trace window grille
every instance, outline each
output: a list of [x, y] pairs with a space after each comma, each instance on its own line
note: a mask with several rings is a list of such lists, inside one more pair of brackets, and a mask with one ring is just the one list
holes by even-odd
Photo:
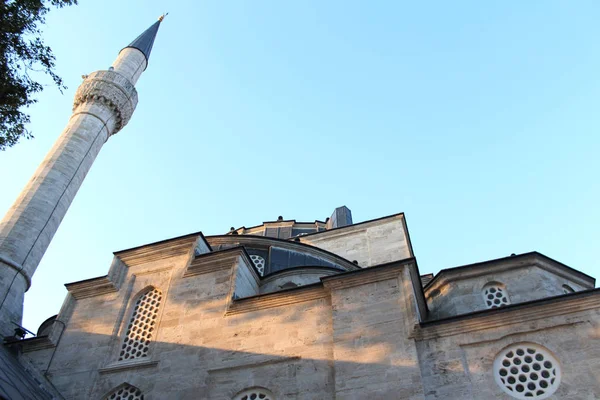
[[271, 392], [265, 389], [259, 388], [252, 388], [254, 389], [245, 390], [237, 395], [235, 396], [233, 400], [275, 400], [275, 399]]
[[544, 399], [550, 396], [557, 390], [560, 383], [561, 374], [560, 365], [553, 355], [546, 349], [539, 345], [531, 343], [518, 343], [510, 346], [501, 351], [497, 356], [494, 363], [494, 374], [496, 382], [504, 392], [517, 399]]
[[510, 301], [508, 297], [506, 289], [503, 284], [497, 282], [493, 282], [487, 284], [483, 289], [482, 294], [486, 305], [488, 309], [497, 308], [505, 305], [509, 305]]
[[140, 389], [137, 388], [128, 384], [126, 384], [116, 389], [110, 394], [103, 399], [105, 400], [144, 400], [144, 397]]
[[250, 255], [250, 257], [256, 268], [259, 273], [260, 276], [264, 276], [265, 260], [264, 258], [258, 255]]
[[148, 356], [149, 345], [155, 331], [159, 308], [162, 298], [162, 293], [157, 289], [152, 289], [139, 298], [135, 304], [134, 310], [120, 351], [119, 360], [129, 360]]

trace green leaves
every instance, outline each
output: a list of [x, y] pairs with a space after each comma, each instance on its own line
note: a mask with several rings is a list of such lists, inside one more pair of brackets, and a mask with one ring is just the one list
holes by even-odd
[[78, 0], [0, 0], [0, 151], [16, 144], [22, 137], [29, 138], [33, 137], [26, 127], [31, 118], [22, 110], [37, 101], [33, 96], [43, 90], [43, 86], [32, 77], [40, 72], [50, 76], [57, 87], [61, 91], [66, 88], [61, 78], [55, 72], [55, 58], [50, 47], [45, 45], [41, 35], [40, 25], [45, 24], [45, 16], [50, 10], [49, 5], [59, 8], [76, 4]]

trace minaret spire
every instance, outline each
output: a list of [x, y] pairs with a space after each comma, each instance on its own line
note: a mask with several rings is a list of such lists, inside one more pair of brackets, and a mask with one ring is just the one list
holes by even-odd
[[129, 48], [133, 48], [137, 49], [143, 53], [146, 59], [146, 65], [148, 63], [153, 45], [156, 36], [160, 25], [168, 13], [167, 13], [160, 16], [157, 21], [153, 24], [145, 31], [141, 34], [127, 46], [123, 49]]
[[24, 293], [30, 286], [32, 277], [39, 263], [83, 181], [104, 143], [127, 124], [136, 108], [138, 97], [135, 85], [148, 63], [148, 59], [162, 17], [130, 44], [122, 50], [110, 69], [97, 71], [87, 75], [75, 94], [73, 113], [66, 127], [6, 215], [0, 223], [0, 336], [10, 335], [14, 326], [12, 322], [20, 324], [22, 319]]

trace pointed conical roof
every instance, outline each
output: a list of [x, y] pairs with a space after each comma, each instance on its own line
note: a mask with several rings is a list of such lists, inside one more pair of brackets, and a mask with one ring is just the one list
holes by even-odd
[[149, 61], [150, 54], [153, 46], [154, 41], [160, 25], [164, 17], [165, 16], [161, 16], [157, 21], [141, 34], [127, 46], [124, 48], [133, 48], [137, 49], [143, 53], [146, 59], [146, 68]]

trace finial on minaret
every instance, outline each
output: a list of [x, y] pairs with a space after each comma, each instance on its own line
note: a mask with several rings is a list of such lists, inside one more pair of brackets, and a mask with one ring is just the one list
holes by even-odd
[[158, 18], [159, 23], [160, 21], [161, 23], [168, 14], [168, 12], [164, 13]]

